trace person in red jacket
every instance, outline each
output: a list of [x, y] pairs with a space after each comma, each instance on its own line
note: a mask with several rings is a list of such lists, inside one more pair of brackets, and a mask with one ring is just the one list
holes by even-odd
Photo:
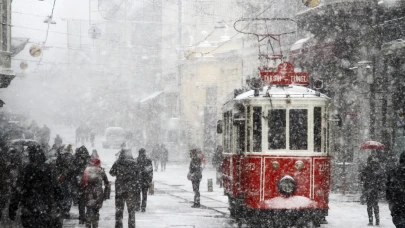
[[[108, 198], [109, 186], [109, 182], [107, 177], [104, 171], [100, 165], [100, 159], [96, 158], [92, 158], [88, 166], [84, 172], [82, 180], [82, 184], [84, 188], [84, 194], [86, 209], [86, 228], [98, 228], [99, 215], [99, 211], [101, 208], [104, 200]], [[104, 192], [102, 187], [104, 181]]]

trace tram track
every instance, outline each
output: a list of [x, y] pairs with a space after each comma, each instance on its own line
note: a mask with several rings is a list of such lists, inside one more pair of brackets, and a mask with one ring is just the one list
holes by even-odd
[[[161, 192], [174, 197], [180, 199], [184, 200], [190, 203], [193, 203], [193, 201], [189, 200], [185, 197], [177, 195], [169, 190], [164, 189], [160, 189], [157, 187], [155, 187], [155, 190], [159, 192]], [[179, 186], [169, 184], [159, 181], [153, 181], [156, 183], [170, 187], [175, 189], [182, 193], [189, 193], [193, 195], [194, 195], [194, 192], [190, 191], [184, 189]], [[227, 213], [217, 209], [215, 208], [226, 208], [224, 207], [216, 207], [208, 206], [201, 204], [201, 208], [205, 209], [209, 209], [219, 213], [223, 216], [225, 217], [229, 217], [229, 213]], [[223, 204], [228, 208], [228, 204], [214, 198], [206, 196], [200, 195], [200, 198], [203, 198], [208, 199], [215, 202]], [[185, 185], [180, 185], [183, 186]]]

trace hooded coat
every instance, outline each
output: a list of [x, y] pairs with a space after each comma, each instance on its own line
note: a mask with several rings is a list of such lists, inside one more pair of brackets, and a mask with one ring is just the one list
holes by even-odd
[[88, 151], [86, 147], [85, 146], [81, 146], [81, 147], [77, 149], [73, 158], [73, 165], [74, 165], [72, 174], [74, 179], [77, 186], [80, 187], [83, 174], [90, 160], [90, 156]]
[[[104, 199], [108, 198], [107, 193], [108, 195], [109, 189], [109, 182], [107, 177], [104, 171], [100, 166], [100, 160], [97, 158], [92, 158], [89, 165], [85, 170], [82, 179], [82, 185], [84, 189], [84, 193], [85, 203], [86, 207], [90, 207], [100, 209], [102, 206]], [[103, 181], [105, 187], [103, 191]]]
[[73, 166], [73, 155], [72, 146], [69, 144], [65, 146], [64, 147], [61, 152], [58, 156], [56, 161], [56, 165], [59, 176], [61, 182], [65, 184], [70, 183], [73, 176], [74, 167]]
[[134, 159], [130, 150], [122, 149], [120, 153], [119, 157], [110, 170], [110, 175], [116, 177], [115, 186], [116, 195], [118, 195], [129, 192], [136, 192], [136, 188], [138, 183], [139, 175], [139, 168], [138, 164], [135, 159]]
[[386, 189], [386, 197], [391, 209], [391, 214], [394, 216], [405, 216], [403, 213], [405, 210], [405, 190], [404, 192], [405, 186], [405, 151], [400, 156], [399, 165], [390, 171], [387, 176]]
[[29, 164], [24, 169], [18, 179], [16, 187], [13, 191], [9, 209], [9, 215], [10, 219], [14, 220], [19, 204], [22, 208], [22, 213], [21, 218], [23, 227], [41, 227], [45, 228], [58, 227], [58, 222], [55, 222], [57, 215], [56, 211], [60, 206], [61, 196], [59, 187], [56, 178], [53, 174], [49, 165], [45, 163], [46, 159], [44, 154], [39, 146], [33, 146], [28, 148], [29, 154]]

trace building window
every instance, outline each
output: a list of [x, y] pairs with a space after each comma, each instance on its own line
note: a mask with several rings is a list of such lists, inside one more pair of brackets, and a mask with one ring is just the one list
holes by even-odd
[[308, 118], [308, 113], [307, 109], [291, 109], [289, 113], [289, 149], [292, 150], [307, 150], [308, 144], [308, 122], [307, 124]]
[[268, 138], [268, 149], [273, 150], [282, 149], [286, 149], [286, 110], [284, 109], [272, 109], [274, 110], [269, 110], [268, 127], [269, 127]]

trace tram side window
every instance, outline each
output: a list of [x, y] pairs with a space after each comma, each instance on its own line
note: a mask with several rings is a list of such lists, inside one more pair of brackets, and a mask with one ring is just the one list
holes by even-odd
[[262, 127], [261, 118], [262, 108], [260, 107], [253, 107], [253, 143], [252, 141], [253, 147], [253, 152], [261, 152], [262, 150], [261, 144], [262, 142]]
[[250, 124], [251, 117], [250, 112], [250, 107], [247, 107], [247, 122], [246, 127], [247, 125], [246, 132], [246, 151], [249, 152], [251, 151], [250, 144], [250, 129], [251, 131]]
[[235, 124], [236, 130], [236, 151], [238, 154], [244, 152], [245, 148], [245, 129], [246, 125], [244, 120], [242, 121], [237, 121], [236, 126]]
[[314, 107], [314, 147], [314, 152], [321, 152], [322, 134], [322, 108], [320, 107]]
[[290, 110], [289, 121], [289, 142], [290, 140], [289, 146], [291, 150], [307, 150], [308, 144], [308, 128], [307, 124], [308, 118], [308, 111], [305, 109], [292, 109]]
[[269, 129], [268, 136], [268, 146], [270, 150], [281, 149], [286, 149], [286, 110], [284, 109], [272, 109], [274, 110], [269, 110], [269, 118], [268, 125]]
[[224, 133], [223, 138], [224, 136], [224, 143], [223, 141], [224, 147], [224, 151], [229, 152], [228, 144], [229, 140], [228, 122], [228, 120], [227, 113], [225, 113], [223, 114], [224, 124]]

